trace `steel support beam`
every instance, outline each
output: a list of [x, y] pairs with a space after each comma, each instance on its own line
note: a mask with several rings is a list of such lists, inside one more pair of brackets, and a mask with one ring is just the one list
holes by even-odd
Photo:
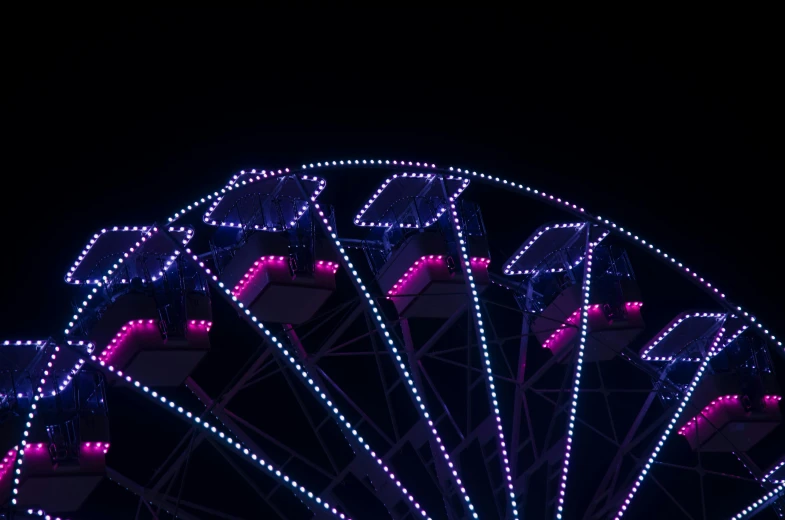
[[163, 494], [148, 488], [146, 488], [121, 474], [112, 468], [107, 466], [106, 471], [107, 477], [120, 485], [139, 497], [144, 503], [153, 505], [173, 515], [176, 508], [177, 510], [177, 517], [186, 520], [199, 520], [198, 517], [194, 516], [189, 513], [178, 508], [175, 504], [171, 502], [171, 498]]

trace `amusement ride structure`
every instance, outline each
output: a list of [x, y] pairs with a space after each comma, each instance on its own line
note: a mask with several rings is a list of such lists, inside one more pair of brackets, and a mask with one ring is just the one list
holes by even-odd
[[496, 176], [423, 162], [366, 159], [321, 162], [290, 169], [242, 171], [223, 187], [153, 224], [101, 228], [69, 267], [65, 279], [77, 296], [72, 318], [59, 336], [0, 340], [0, 518], [79, 519], [111, 481], [139, 497], [111, 518], [308, 519], [460, 519], [782, 518], [785, 513], [785, 430], [778, 369], [783, 363], [783, 342], [748, 310], [730, 302], [722, 290], [643, 237], [560, 197]]

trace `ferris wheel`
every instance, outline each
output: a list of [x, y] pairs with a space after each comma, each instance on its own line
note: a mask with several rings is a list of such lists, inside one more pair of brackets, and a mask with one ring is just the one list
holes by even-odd
[[111, 518], [226, 518], [449, 520], [473, 519], [782, 518], [785, 513], [785, 426], [777, 368], [783, 364], [783, 343], [749, 311], [732, 303], [718, 287], [645, 238], [556, 195], [501, 177], [423, 162], [367, 159], [326, 161], [289, 169], [240, 171], [222, 188], [153, 223], [108, 227], [95, 233], [64, 275], [80, 302], [58, 336], [0, 341], [0, 518], [82, 519], [110, 481], [128, 490], [130, 499]]

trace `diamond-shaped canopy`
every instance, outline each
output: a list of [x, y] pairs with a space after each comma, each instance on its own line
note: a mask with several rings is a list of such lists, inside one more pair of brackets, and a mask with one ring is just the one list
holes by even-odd
[[[112, 228], [103, 229], [98, 233], [94, 234], [65, 276], [66, 283], [75, 284], [95, 284], [99, 283], [116, 262], [127, 254], [140, 253], [166, 256], [173, 255], [177, 247], [164, 235], [153, 231], [153, 227], [145, 226], [116, 226]], [[186, 245], [193, 236], [193, 229], [184, 227], [169, 227], [167, 231], [181, 244]]]
[[695, 361], [700, 359], [698, 348], [701, 341], [705, 346], [714, 339], [726, 317], [726, 313], [716, 312], [689, 312], [679, 314], [647, 343], [641, 350], [641, 357], [646, 360], [661, 361], [670, 361], [682, 354], [687, 348], [689, 360]]
[[[543, 225], [536, 230], [505, 263], [503, 272], [508, 275], [526, 275], [544, 268], [549, 272], [560, 272], [565, 270], [564, 264], [568, 264], [570, 268], [578, 265], [583, 260], [585, 245], [583, 232], [586, 224], [582, 222]], [[598, 244], [609, 234], [607, 230], [595, 225], [592, 229], [592, 241]], [[558, 253], [563, 253], [558, 262], [548, 262]], [[551, 263], [555, 265], [561, 264], [561, 267], [553, 267]]]
[[353, 221], [359, 226], [380, 227], [396, 226], [406, 228], [425, 228], [435, 223], [448, 207], [448, 203], [455, 200], [466, 189], [470, 181], [458, 176], [429, 173], [403, 173], [396, 174], [385, 180], [358, 213]]
[[315, 201], [326, 186], [326, 180], [313, 176], [280, 175], [264, 172], [255, 172], [243, 172], [235, 176], [224, 189], [221, 197], [217, 199], [203, 217], [204, 222], [211, 225], [270, 231], [280, 231], [292, 227], [307, 209], [309, 202]]

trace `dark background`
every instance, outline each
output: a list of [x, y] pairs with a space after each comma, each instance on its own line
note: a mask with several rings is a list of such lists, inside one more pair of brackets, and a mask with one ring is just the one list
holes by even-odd
[[4, 135], [3, 202], [0, 211], [6, 236], [2, 261], [6, 295], [0, 304], [0, 339], [40, 338], [63, 331], [72, 295], [61, 278], [92, 232], [113, 224], [149, 224], [221, 185], [242, 168], [279, 168], [311, 161], [368, 157], [411, 159], [472, 168], [513, 178], [569, 198], [650, 238], [719, 285], [731, 298], [753, 310], [778, 336], [784, 336], [781, 269], [782, 100], [783, 85], [779, 75], [782, 41], [767, 15], [637, 20], [621, 27], [611, 23], [573, 24], [508, 15], [481, 19], [476, 16], [391, 18], [387, 15], [281, 20], [264, 15], [169, 14], [146, 18], [66, 14], [59, 17], [11, 17], [3, 37]]

